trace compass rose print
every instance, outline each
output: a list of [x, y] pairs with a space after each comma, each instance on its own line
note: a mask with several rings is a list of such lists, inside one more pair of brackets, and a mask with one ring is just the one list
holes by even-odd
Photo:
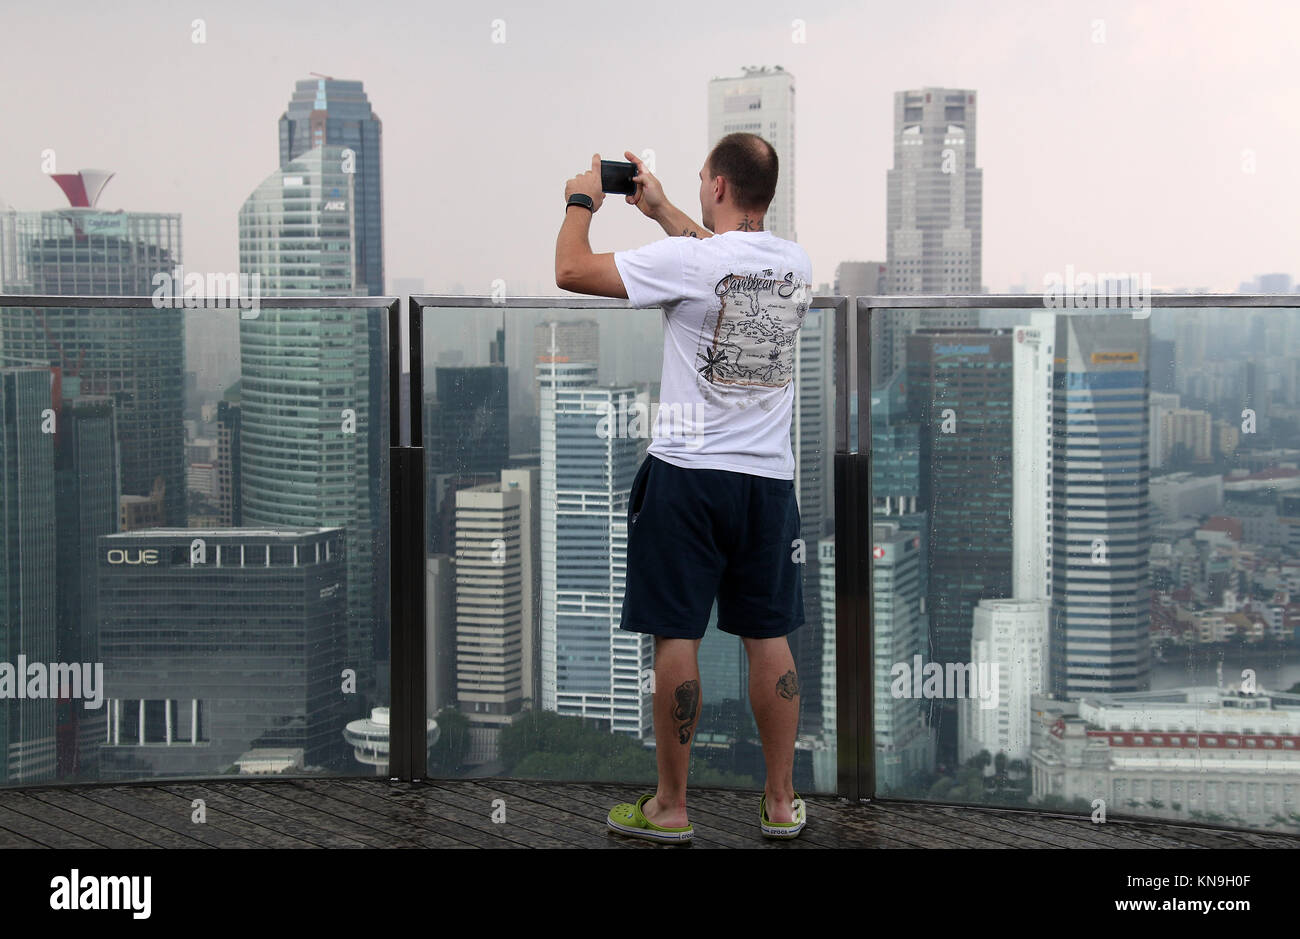
[[698, 370], [703, 377], [712, 384], [715, 379], [715, 370], [725, 363], [726, 358], [725, 353], [718, 350], [713, 346], [709, 346], [704, 353], [697, 352], [697, 357], [704, 363]]

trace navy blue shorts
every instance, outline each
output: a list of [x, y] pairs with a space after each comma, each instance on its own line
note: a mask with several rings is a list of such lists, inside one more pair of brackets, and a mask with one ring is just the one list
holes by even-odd
[[718, 629], [744, 637], [763, 639], [785, 636], [804, 623], [802, 579], [804, 551], [798, 551], [800, 520], [793, 481], [718, 469], [686, 469], [648, 454], [631, 485], [628, 513], [627, 569], [621, 629], [671, 638], [700, 639], [705, 633], [715, 597], [718, 604]]

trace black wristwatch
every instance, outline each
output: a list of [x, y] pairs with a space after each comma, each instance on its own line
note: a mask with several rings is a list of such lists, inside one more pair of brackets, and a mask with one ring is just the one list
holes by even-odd
[[584, 193], [573, 193], [568, 197], [567, 206], [580, 206], [590, 211], [594, 214], [594, 200], [589, 196]]

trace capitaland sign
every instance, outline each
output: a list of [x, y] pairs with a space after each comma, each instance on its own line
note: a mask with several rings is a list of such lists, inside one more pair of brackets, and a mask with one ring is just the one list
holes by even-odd
[[159, 551], [155, 549], [110, 549], [107, 553], [106, 560], [109, 565], [156, 565], [159, 561]]

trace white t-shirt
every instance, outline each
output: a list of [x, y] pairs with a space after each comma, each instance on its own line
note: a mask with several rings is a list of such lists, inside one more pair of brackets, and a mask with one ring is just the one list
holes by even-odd
[[664, 345], [659, 409], [655, 416], [649, 453], [681, 467], [721, 469], [780, 479], [795, 477], [790, 432], [794, 389], [792, 381], [796, 340], [811, 299], [811, 262], [805, 251], [796, 243], [765, 232], [728, 231], [703, 239], [686, 236], [667, 237], [635, 250], [614, 252], [614, 260], [633, 308], [663, 307]]

